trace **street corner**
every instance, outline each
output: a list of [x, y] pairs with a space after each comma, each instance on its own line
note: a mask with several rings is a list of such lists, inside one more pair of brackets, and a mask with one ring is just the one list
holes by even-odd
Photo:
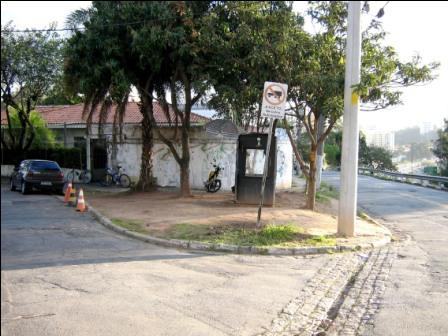
[[[152, 244], [174, 248], [202, 251], [211, 251], [241, 254], [275, 255], [280, 256], [301, 256], [317, 254], [329, 254], [377, 248], [384, 246], [391, 242], [391, 231], [381, 224], [359, 219], [357, 223], [357, 229], [354, 237], [342, 237], [324, 227], [309, 227], [306, 234], [299, 233], [308, 239], [301, 241], [302, 246], [293, 246], [287, 243], [281, 244], [261, 245], [249, 244], [244, 242], [237, 244], [230, 242], [204, 241], [192, 239], [188, 239], [189, 235], [181, 236], [161, 236], [142, 229], [144, 225], [140, 225], [138, 220], [125, 219], [115, 220], [106, 215], [107, 210], [113, 209], [115, 205], [105, 202], [103, 198], [101, 202], [96, 202], [102, 210], [89, 204], [89, 210], [98, 221], [108, 228], [120, 234]], [[205, 230], [207, 227], [179, 224], [182, 230], [193, 230], [190, 234], [194, 234], [194, 230]], [[144, 206], [140, 204], [140, 209]]]

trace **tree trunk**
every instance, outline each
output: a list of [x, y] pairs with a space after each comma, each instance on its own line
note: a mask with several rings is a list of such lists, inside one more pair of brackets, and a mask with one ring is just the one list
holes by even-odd
[[[296, 140], [296, 144], [299, 145], [301, 140], [302, 130], [302, 123], [300, 119], [298, 118], [297, 117], [297, 121], [296, 125], [297, 129]], [[297, 166], [297, 175], [300, 176], [302, 169], [301, 165], [299, 163]], [[296, 145], [295, 147], [297, 147]]]
[[182, 164], [180, 164], [180, 179], [181, 177], [180, 186], [180, 196], [183, 197], [190, 197], [191, 195], [190, 180], [190, 175], [189, 162], [187, 163], [183, 161], [182, 160]]
[[316, 159], [317, 149], [316, 145], [312, 145], [311, 147], [310, 158], [310, 166], [307, 192], [308, 190], [307, 197], [307, 202], [306, 207], [314, 212], [315, 208], [316, 184]]
[[141, 162], [140, 177], [135, 189], [141, 191], [149, 191], [154, 189], [154, 184], [152, 170], [152, 162], [153, 140], [153, 126], [150, 118], [148, 114], [151, 113], [153, 108], [152, 103], [153, 102], [149, 103], [149, 99], [143, 99], [140, 109], [143, 117], [142, 124], [142, 147]]
[[181, 180], [180, 189], [181, 197], [191, 197], [190, 176], [190, 153], [189, 138], [189, 134], [188, 125], [183, 125], [182, 130], [182, 159], [180, 163], [181, 176]]

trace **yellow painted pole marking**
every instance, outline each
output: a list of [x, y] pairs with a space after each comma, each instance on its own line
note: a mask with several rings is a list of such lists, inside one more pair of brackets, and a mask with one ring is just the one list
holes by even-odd
[[351, 101], [352, 105], [357, 105], [359, 100], [359, 97], [357, 93], [353, 92], [351, 96]]

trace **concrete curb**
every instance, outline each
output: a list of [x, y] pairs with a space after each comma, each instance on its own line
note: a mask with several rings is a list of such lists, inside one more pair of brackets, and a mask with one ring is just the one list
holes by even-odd
[[369, 243], [354, 245], [345, 245], [313, 247], [282, 248], [272, 247], [242, 246], [223, 244], [217, 244], [202, 242], [171, 239], [164, 239], [142, 234], [125, 229], [112, 223], [112, 221], [90, 205], [86, 203], [88, 211], [104, 226], [118, 233], [146, 242], [166, 247], [177, 248], [200, 251], [206, 251], [227, 252], [239, 254], [251, 254], [285, 256], [297, 255], [328, 254], [342, 252], [358, 251], [376, 248], [384, 246], [391, 242], [391, 237], [387, 236]]

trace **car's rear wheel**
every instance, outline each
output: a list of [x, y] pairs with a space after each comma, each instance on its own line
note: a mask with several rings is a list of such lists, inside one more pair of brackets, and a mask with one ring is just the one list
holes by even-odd
[[13, 179], [11, 177], [10, 182], [10, 190], [12, 191], [16, 191], [16, 187], [15, 187]]
[[29, 193], [29, 189], [30, 189], [26, 181], [22, 181], [21, 188], [21, 192], [24, 196], [25, 195]]

